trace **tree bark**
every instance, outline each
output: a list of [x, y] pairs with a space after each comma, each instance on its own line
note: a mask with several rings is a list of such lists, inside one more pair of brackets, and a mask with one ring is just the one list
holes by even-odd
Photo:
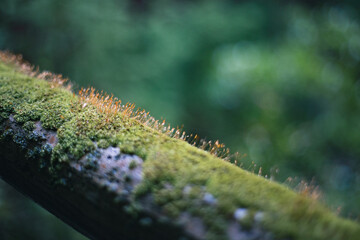
[[[194, 236], [182, 226], [173, 223], [154, 206], [151, 198], [145, 198], [135, 203], [130, 199], [132, 190], [141, 181], [142, 159], [135, 155], [123, 154], [116, 148], [110, 147], [106, 149], [97, 148], [94, 152], [98, 167], [89, 164], [87, 155], [77, 162], [64, 163], [62, 168], [50, 172], [46, 170], [51, 163], [50, 154], [45, 152], [41, 158], [30, 161], [25, 156], [27, 148], [40, 149], [51, 148], [56, 142], [56, 132], [43, 129], [40, 122], [36, 122], [37, 128], [29, 134], [11, 116], [8, 120], [3, 122], [0, 131], [5, 137], [0, 145], [1, 159], [0, 175], [5, 181], [80, 232], [92, 239], [202, 239]], [[130, 166], [131, 161], [136, 161], [137, 165], [133, 170]], [[40, 137], [42, 141], [32, 141], [34, 135]], [[136, 180], [128, 182], [124, 175]], [[113, 169], [113, 175], [106, 174], [109, 169]]]
[[101, 96], [92, 89], [83, 91], [78, 97], [63, 86], [64, 79], [60, 76], [45, 72], [40, 74], [31, 72], [31, 67], [20, 63], [11, 65], [17, 58], [0, 52], [0, 57], [6, 64], [0, 62], [0, 177], [36, 202], [91, 239], [127, 239], [131, 240], [166, 239], [182, 240], [189, 239], [267, 240], [280, 239], [335, 239], [358, 239], [360, 228], [358, 223], [338, 217], [323, 205], [303, 194], [298, 194], [282, 185], [248, 172], [213, 155], [222, 152], [221, 144], [204, 142], [201, 150], [184, 141], [181, 132], [167, 127], [152, 118], [144, 111], [133, 111], [134, 105], [123, 105], [109, 96]]

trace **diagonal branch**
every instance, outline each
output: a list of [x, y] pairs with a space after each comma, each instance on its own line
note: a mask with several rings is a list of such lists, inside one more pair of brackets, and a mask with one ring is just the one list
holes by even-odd
[[[78, 97], [65, 87], [59, 75], [47, 75], [46, 79], [41, 79], [42, 74], [35, 74], [15, 58], [0, 54], [0, 152], [0, 177], [70, 225], [92, 239], [297, 239], [356, 239], [360, 233], [359, 224], [337, 216], [320, 203], [304, 195], [296, 193], [284, 186], [248, 172], [182, 140], [174, 138], [159, 130], [158, 121], [153, 121], [155, 128], [147, 126], [135, 116], [112, 108], [111, 98], [99, 96], [92, 100], [90, 95]], [[142, 119], [146, 112], [138, 111]], [[222, 145], [217, 142], [210, 149]], [[127, 106], [115, 105], [121, 109]]]

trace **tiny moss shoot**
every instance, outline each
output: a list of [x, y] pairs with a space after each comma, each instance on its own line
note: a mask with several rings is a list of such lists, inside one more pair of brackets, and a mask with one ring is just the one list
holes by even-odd
[[[338, 217], [325, 206], [303, 194], [298, 194], [283, 185], [273, 182], [237, 167], [223, 159], [229, 159], [229, 150], [217, 141], [213, 142], [200, 141], [198, 135], [187, 135], [179, 129], [173, 128], [153, 118], [144, 110], [138, 109], [132, 104], [122, 104], [119, 99], [97, 92], [94, 88], [80, 90], [79, 95], [73, 93], [70, 86], [62, 76], [46, 72], [40, 73], [28, 64], [23, 62], [21, 58], [2, 51], [0, 55], [0, 123], [6, 120], [12, 115], [17, 122], [23, 124], [24, 129], [30, 131], [35, 127], [34, 122], [40, 121], [43, 127], [57, 132], [58, 141], [51, 151], [52, 164], [48, 170], [56, 173], [56, 169], [64, 163], [77, 160], [94, 149], [115, 146], [125, 153], [135, 154], [144, 160], [143, 170], [144, 180], [135, 190], [135, 200], [149, 193], [153, 195], [157, 204], [165, 209], [167, 215], [175, 219], [185, 212], [202, 219], [208, 232], [207, 239], [227, 239], [226, 223], [234, 219], [248, 229], [255, 224], [272, 233], [275, 239], [357, 239], [360, 234], [360, 227], [358, 223]], [[239, 218], [239, 209], [246, 209], [247, 215]], [[136, 163], [131, 163], [129, 168], [136, 168]], [[0, 138], [3, 139], [6, 134], [12, 134], [5, 131]], [[97, 167], [95, 162], [91, 166]], [[12, 137], [16, 142], [16, 136]], [[190, 139], [190, 143], [185, 141]]]

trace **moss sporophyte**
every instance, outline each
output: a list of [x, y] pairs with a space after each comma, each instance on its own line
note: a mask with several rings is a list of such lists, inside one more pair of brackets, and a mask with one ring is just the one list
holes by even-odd
[[[36, 124], [40, 122], [42, 127], [57, 134], [47, 148], [37, 150], [51, 154], [51, 163], [47, 170], [56, 171], [56, 165], [78, 160], [98, 148], [119, 147], [122, 153], [134, 154], [143, 159], [142, 180], [134, 191], [134, 200], [151, 193], [156, 203], [170, 218], [179, 219], [188, 215], [202, 220], [201, 228], [205, 231], [207, 239], [228, 239], [231, 234], [229, 224], [232, 223], [246, 230], [257, 228], [269, 233], [269, 239], [359, 239], [360, 227], [358, 223], [339, 217], [322, 204], [303, 194], [298, 194], [285, 186], [244, 170], [228, 162], [234, 160], [228, 149], [218, 142], [207, 142], [199, 139], [198, 135], [188, 135], [177, 128], [172, 128], [163, 121], [159, 121], [150, 116], [145, 110], [135, 108], [134, 104], [124, 104], [118, 99], [91, 88], [81, 89], [77, 95], [71, 91], [71, 86], [62, 76], [45, 72], [41, 73], [19, 57], [5, 52], [0, 52], [0, 123], [11, 117], [26, 130], [30, 132], [37, 128]], [[13, 136], [13, 140], [27, 149], [26, 142], [21, 142], [21, 138]], [[2, 131], [1, 140], [12, 134], [7, 131]], [[137, 162], [130, 162], [128, 168], [137, 169]], [[31, 158], [35, 153], [28, 153], [26, 157]], [[42, 138], [34, 135], [33, 138]]]

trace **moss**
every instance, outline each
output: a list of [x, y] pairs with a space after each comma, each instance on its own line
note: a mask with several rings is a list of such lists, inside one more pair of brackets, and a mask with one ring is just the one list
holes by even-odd
[[[42, 167], [48, 167], [55, 173], [58, 166], [71, 160], [75, 161], [88, 153], [88, 168], [97, 168], [97, 163], [91, 156], [96, 148], [94, 141], [101, 148], [117, 145], [124, 152], [138, 155], [145, 160], [143, 167], [144, 181], [137, 187], [135, 198], [138, 199], [147, 194], [152, 194], [157, 204], [164, 207], [169, 216], [176, 218], [184, 211], [201, 218], [209, 231], [207, 239], [226, 239], [226, 223], [234, 220], [234, 211], [239, 208], [247, 208], [254, 212], [261, 211], [266, 216], [259, 224], [265, 229], [274, 233], [278, 237], [288, 237], [292, 239], [356, 239], [360, 233], [359, 224], [338, 217], [321, 204], [304, 196], [297, 194], [286, 187], [250, 173], [189, 144], [184, 141], [167, 136], [141, 123], [121, 112], [109, 114], [100, 110], [96, 105], [83, 103], [79, 97], [63, 87], [55, 87], [49, 82], [27, 76], [0, 62], [0, 120], [3, 121], [13, 114], [17, 122], [23, 123], [26, 130], [34, 129], [32, 122], [41, 120], [43, 128], [57, 130], [58, 143], [52, 150], [50, 146], [28, 152], [28, 158], [50, 154], [52, 159], [51, 166], [43, 162]], [[4, 131], [1, 140], [9, 137], [25, 149], [27, 143], [22, 136], [13, 135], [12, 131]], [[216, 203], [212, 205], [202, 200], [205, 193], [209, 193], [216, 199]], [[249, 228], [254, 224], [252, 213], [242, 223]], [[136, 214], [137, 208], [133, 207], [124, 210]], [[66, 184], [66, 179], [61, 179], [60, 184]]]
[[129, 165], [129, 169], [131, 170], [136, 168], [137, 167], [137, 163], [135, 161], [131, 161]]
[[104, 149], [109, 147], [110, 146], [110, 142], [104, 139], [100, 139], [97, 144], [97, 145], [99, 148], [103, 148]]
[[35, 123], [31, 121], [26, 122], [23, 126], [23, 129], [29, 131], [31, 131], [35, 129]]

